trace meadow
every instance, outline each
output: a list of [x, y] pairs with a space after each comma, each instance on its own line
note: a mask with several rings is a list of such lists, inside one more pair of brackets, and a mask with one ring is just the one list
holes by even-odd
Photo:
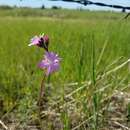
[[42, 119], [44, 126], [42, 126], [42, 130], [51, 130], [55, 129], [60, 130], [102, 130], [129, 129], [130, 109], [129, 94], [129, 82], [130, 71], [129, 67], [130, 49], [130, 19], [122, 19], [125, 14], [121, 13], [107, 12], [94, 12], [79, 10], [74, 10], [34, 9], [20, 8], [22, 9], [0, 9], [0, 116], [2, 121], [4, 121], [7, 126], [13, 123], [16, 124], [16, 129], [27, 129], [28, 123], [35, 127], [37, 123], [37, 102], [40, 86], [44, 71], [40, 70], [37, 65], [43, 56], [44, 50], [37, 47], [28, 47], [30, 40], [33, 36], [38, 35], [43, 32], [48, 35], [49, 35], [50, 41], [49, 47], [51, 51], [57, 52], [62, 59], [61, 61], [60, 70], [52, 75], [47, 83], [46, 83], [48, 104], [47, 105], [47, 111], [50, 115], [42, 113], [43, 117]]

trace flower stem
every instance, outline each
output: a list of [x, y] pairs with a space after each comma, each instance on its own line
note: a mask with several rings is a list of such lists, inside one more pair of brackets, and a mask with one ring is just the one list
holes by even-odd
[[42, 130], [44, 129], [42, 122], [41, 115], [41, 111], [42, 111], [44, 107], [43, 108], [44, 100], [46, 100], [45, 97], [46, 99], [45, 94], [45, 80], [46, 76], [44, 74], [42, 81], [41, 80], [41, 85], [39, 95], [37, 104], [38, 106], [38, 116], [40, 128]]
[[46, 76], [44, 75], [42, 80], [41, 83], [40, 93], [39, 93], [38, 106], [41, 107], [42, 105], [42, 100], [45, 95], [45, 83], [44, 83]]

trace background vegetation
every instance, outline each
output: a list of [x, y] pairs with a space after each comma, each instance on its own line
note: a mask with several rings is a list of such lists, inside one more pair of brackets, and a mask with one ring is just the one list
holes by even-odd
[[[34, 47], [28, 47], [30, 40], [34, 35], [38, 35], [43, 32], [50, 36], [50, 50], [56, 52], [62, 58], [60, 71], [52, 75], [50, 82], [47, 86], [49, 105], [53, 106], [59, 102], [61, 103], [53, 109], [57, 109], [57, 107], [61, 106], [63, 110], [59, 112], [61, 121], [62, 121], [64, 130], [75, 129], [83, 130], [86, 129], [100, 129], [109, 126], [106, 122], [104, 124], [103, 120], [110, 119], [108, 115], [104, 112], [113, 100], [111, 102], [111, 98], [116, 92], [129, 91], [129, 68], [127, 60], [130, 58], [130, 24], [129, 19], [125, 20], [121, 20], [124, 14], [111, 12], [92, 12], [86, 11], [66, 10], [32, 9], [23, 8], [19, 9], [0, 9], [0, 109], [1, 119], [12, 120], [10, 121], [17, 119], [20, 124], [27, 124], [27, 122], [37, 118], [36, 111], [36, 104], [41, 81], [44, 72], [37, 67], [38, 61], [40, 61], [44, 53], [42, 49]], [[123, 112], [123, 117], [118, 117], [125, 120], [129, 113], [129, 104], [128, 102], [125, 108], [125, 115]], [[72, 113], [76, 114], [75, 117], [71, 117]], [[65, 108], [63, 106], [67, 104]], [[73, 111], [70, 110], [71, 107]]]

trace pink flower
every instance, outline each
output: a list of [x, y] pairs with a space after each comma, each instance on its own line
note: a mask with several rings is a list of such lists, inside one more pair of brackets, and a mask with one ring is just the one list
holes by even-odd
[[46, 69], [46, 75], [48, 75], [54, 72], [59, 70], [60, 65], [59, 65], [61, 58], [58, 58], [60, 57], [56, 54], [52, 52], [46, 52], [44, 56], [44, 59], [40, 62], [38, 66], [40, 67], [38, 68], [45, 69]]
[[50, 38], [46, 35], [43, 34], [39, 36], [35, 36], [31, 39], [31, 43], [27, 46], [37, 45], [36, 46], [44, 48], [47, 52], [48, 51], [49, 39]]
[[31, 41], [31, 43], [27, 46], [38, 45], [39, 45], [40, 41], [40, 37], [36, 36], [32, 38]]

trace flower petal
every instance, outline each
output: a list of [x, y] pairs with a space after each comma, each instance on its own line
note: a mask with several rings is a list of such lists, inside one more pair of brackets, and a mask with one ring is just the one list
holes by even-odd
[[59, 70], [60, 64], [59, 66], [60, 60], [60, 59], [57, 54], [56, 54], [52, 52], [46, 52], [44, 56], [44, 59], [40, 62], [38, 66], [43, 69], [46, 69], [46, 75], [48, 75], [58, 70]]
[[41, 61], [38, 65], [38, 67], [43, 69], [48, 67], [50, 65], [46, 62], [44, 61]]
[[31, 41], [31, 42], [28, 46], [34, 45], [38, 45], [40, 40], [40, 37], [36, 36], [32, 38]]

